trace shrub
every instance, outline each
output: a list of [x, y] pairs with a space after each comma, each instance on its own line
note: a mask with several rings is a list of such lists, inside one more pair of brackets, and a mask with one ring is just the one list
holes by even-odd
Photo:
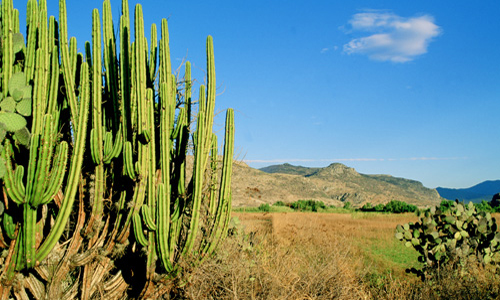
[[270, 205], [267, 203], [263, 204], [261, 204], [258, 208], [259, 211], [266, 212], [270, 212]]
[[500, 261], [500, 233], [497, 233], [496, 219], [491, 217], [490, 213], [482, 211], [478, 212], [475, 206], [471, 203], [466, 205], [457, 201], [446, 211], [442, 211], [439, 207], [434, 207], [422, 213], [418, 212], [419, 222], [398, 225], [396, 229], [396, 238], [404, 242], [407, 247], [412, 247], [420, 253], [418, 260], [424, 265], [421, 270], [412, 269], [406, 271], [414, 273], [423, 279], [432, 278], [439, 273], [440, 267], [451, 265], [454, 269], [472, 259], [484, 265], [497, 265]]
[[404, 202], [396, 200], [393, 200], [391, 201], [385, 205], [381, 204], [377, 204], [374, 208], [371, 204], [372, 203], [367, 203], [364, 205], [359, 209], [360, 211], [371, 212], [375, 211], [378, 212], [399, 213], [414, 212], [418, 209], [415, 205], [408, 204]]
[[351, 209], [352, 207], [351, 208], [351, 203], [349, 202], [345, 202], [344, 207], [342, 208], [347, 209]]
[[415, 212], [418, 208], [414, 205], [408, 204], [404, 202], [396, 200], [391, 200], [390, 202], [386, 204], [383, 211], [386, 212], [394, 213], [398, 213]]
[[292, 209], [299, 211], [308, 211], [317, 212], [319, 208], [320, 209], [326, 209], [326, 205], [321, 201], [309, 200], [299, 200], [294, 202], [289, 205]]
[[273, 206], [286, 206], [286, 204], [282, 201], [278, 201], [274, 203]]
[[371, 203], [367, 203], [363, 205], [360, 210], [363, 211], [374, 211], [374, 208]]
[[495, 211], [493, 209], [487, 201], [483, 200], [482, 201], [481, 203], [476, 203], [474, 204], [476, 208], [477, 211], [491, 212]]
[[454, 201], [443, 199], [445, 200], [442, 200], [439, 207], [442, 212], [445, 212], [449, 210], [453, 205]]

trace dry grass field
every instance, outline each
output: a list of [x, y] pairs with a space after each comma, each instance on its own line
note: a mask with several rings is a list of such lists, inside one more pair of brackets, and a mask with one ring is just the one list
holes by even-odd
[[355, 213], [350, 214], [318, 213], [232, 213], [236, 219], [231, 228], [232, 235], [222, 244], [216, 257], [207, 259], [191, 276], [189, 283], [172, 294], [173, 299], [496, 299], [499, 287], [498, 279], [478, 266], [473, 266], [471, 276], [458, 279], [455, 273], [451, 272], [435, 284], [425, 283], [403, 271], [407, 268], [418, 265], [416, 260], [417, 254], [413, 249], [406, 248], [393, 237], [396, 225], [418, 220], [414, 214], [399, 215]]

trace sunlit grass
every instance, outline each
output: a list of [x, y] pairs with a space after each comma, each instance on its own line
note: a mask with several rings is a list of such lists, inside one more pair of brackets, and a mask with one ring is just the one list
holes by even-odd
[[484, 271], [481, 267], [473, 266], [469, 269], [472, 274], [481, 274], [465, 281], [454, 272], [447, 271], [437, 284], [431, 285], [421, 282], [417, 277], [405, 273], [405, 268], [418, 267], [417, 252], [411, 248], [407, 248], [394, 237], [396, 225], [417, 220], [414, 214], [395, 215], [378, 213], [310, 213], [288, 211], [275, 213], [250, 213], [232, 212], [238, 221], [232, 223], [232, 233], [221, 246], [217, 255], [209, 259], [193, 273], [189, 284], [180, 291], [183, 295], [178, 299], [399, 299], [496, 299], [500, 286], [496, 275]]

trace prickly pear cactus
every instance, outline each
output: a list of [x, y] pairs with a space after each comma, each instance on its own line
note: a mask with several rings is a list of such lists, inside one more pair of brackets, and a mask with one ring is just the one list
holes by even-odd
[[475, 257], [479, 263], [499, 265], [500, 261], [500, 235], [497, 231], [496, 219], [486, 212], [478, 212], [472, 203], [466, 205], [457, 201], [452, 204], [450, 209], [445, 212], [441, 211], [438, 206], [424, 212], [419, 212], [419, 221], [415, 223], [409, 223], [397, 226], [395, 235], [397, 239], [405, 243], [406, 247], [412, 247], [420, 253], [419, 261], [425, 266], [420, 270], [412, 269], [406, 271], [414, 273], [424, 279], [436, 269], [445, 264]]
[[[2, 23], [7, 22], [10, 26], [0, 26], [1, 63], [0, 76], [1, 85], [0, 102], [0, 144], [2, 144], [7, 135], [12, 136], [15, 142], [28, 148], [30, 139], [30, 133], [27, 127], [28, 123], [26, 118], [32, 115], [32, 86], [27, 82], [25, 73], [22, 70], [26, 50], [24, 36], [18, 32], [12, 32], [18, 22], [15, 17], [16, 11], [9, 7], [10, 3], [2, 5]], [[4, 177], [6, 171], [4, 158], [0, 158], [0, 179]], [[0, 154], [3, 150], [3, 146], [0, 146]], [[7, 38], [10, 34], [11, 38]]]

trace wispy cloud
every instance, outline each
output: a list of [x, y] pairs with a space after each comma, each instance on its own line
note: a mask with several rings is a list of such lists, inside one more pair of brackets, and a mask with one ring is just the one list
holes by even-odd
[[339, 47], [338, 46], [335, 46], [331, 47], [326, 47], [321, 49], [320, 53], [323, 54], [327, 53], [328, 52], [334, 50], [332, 51], [337, 51]]
[[406, 18], [387, 11], [369, 11], [355, 14], [349, 22], [351, 26], [350, 32], [363, 32], [369, 35], [353, 39], [348, 43], [343, 46], [343, 51], [348, 54], [359, 54], [366, 55], [371, 59], [381, 61], [390, 61], [400, 63], [408, 62], [423, 54], [427, 53], [427, 48], [432, 39], [441, 33], [440, 27], [435, 24], [432, 16], [426, 15]]
[[466, 157], [410, 157], [408, 158], [344, 158], [322, 159], [281, 159], [259, 160], [244, 160], [244, 162], [249, 163], [281, 163], [304, 162], [360, 162], [383, 161], [431, 161], [454, 160], [460, 160], [469, 159]]

